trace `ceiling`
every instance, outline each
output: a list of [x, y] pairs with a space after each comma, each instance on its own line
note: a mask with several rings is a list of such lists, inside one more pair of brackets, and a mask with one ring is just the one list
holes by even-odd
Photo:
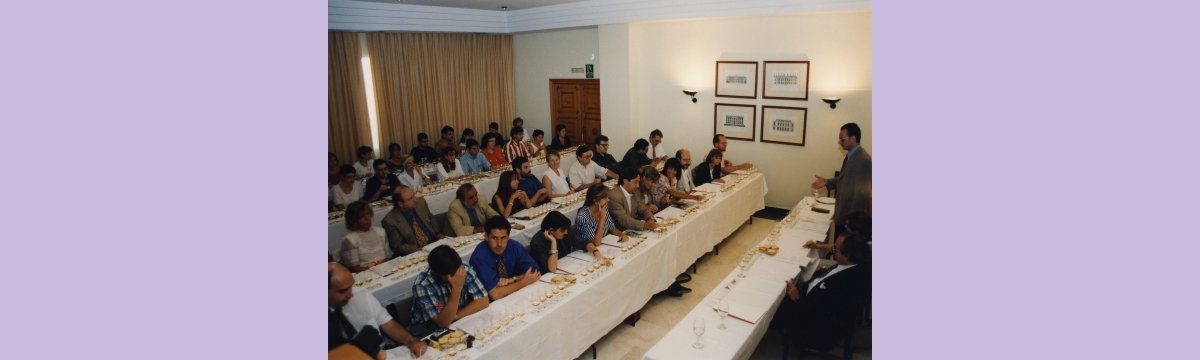
[[508, 6], [507, 10], [520, 10], [546, 6], [570, 3], [583, 2], [589, 0], [399, 0], [351, 0], [354, 1], [371, 2], [380, 3], [431, 6], [483, 10], [501, 10], [501, 6]]

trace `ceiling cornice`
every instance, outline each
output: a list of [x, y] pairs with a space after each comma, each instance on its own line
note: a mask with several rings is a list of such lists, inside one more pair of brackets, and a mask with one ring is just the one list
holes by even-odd
[[607, 24], [697, 19], [739, 16], [770, 15], [871, 9], [871, 0], [596, 0], [554, 5], [514, 11], [494, 11], [443, 7], [380, 3], [348, 0], [329, 0], [329, 30], [383, 32], [459, 32], [508, 34], [559, 29], [597, 26]]

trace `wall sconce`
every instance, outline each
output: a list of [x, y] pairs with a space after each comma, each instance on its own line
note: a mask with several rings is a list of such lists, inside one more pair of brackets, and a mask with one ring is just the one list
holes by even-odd
[[822, 100], [827, 103], [830, 104], [831, 109], [835, 109], [836, 107], [836, 103], [840, 101], [840, 98], [823, 98]]
[[697, 93], [698, 92], [694, 91], [683, 90], [683, 94], [684, 93], [692, 98], [692, 102], [696, 104], [697, 100], [695, 97], [695, 96]]

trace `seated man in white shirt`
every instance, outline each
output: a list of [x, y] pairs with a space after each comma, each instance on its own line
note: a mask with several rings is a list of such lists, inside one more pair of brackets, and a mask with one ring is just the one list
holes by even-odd
[[356, 297], [353, 290], [354, 279], [351, 273], [342, 265], [330, 262], [328, 266], [329, 274], [329, 310], [336, 318], [340, 318], [345, 338], [353, 338], [356, 333], [365, 326], [369, 325], [379, 329], [386, 337], [399, 344], [409, 346], [410, 352], [413, 358], [419, 358], [426, 351], [426, 344], [413, 336], [389, 315], [378, 300], [362, 289], [356, 289], [363, 294]]
[[649, 137], [650, 149], [646, 154], [647, 158], [653, 161], [666, 161], [668, 158], [668, 154], [662, 144], [663, 133], [660, 130], [656, 129], [651, 132]]
[[592, 161], [593, 152], [585, 146], [579, 146], [576, 151], [577, 163], [573, 164], [568, 172], [568, 179], [570, 186], [578, 192], [584, 191], [593, 184], [601, 183], [605, 177], [610, 178], [618, 178], [617, 174], [603, 167]]

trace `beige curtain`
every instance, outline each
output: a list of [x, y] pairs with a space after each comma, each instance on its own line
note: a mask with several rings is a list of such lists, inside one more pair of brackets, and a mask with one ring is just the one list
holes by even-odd
[[431, 146], [439, 140], [441, 128], [446, 125], [454, 127], [456, 142], [465, 127], [474, 129], [476, 141], [486, 132], [489, 122], [498, 122], [505, 138], [515, 116], [513, 48], [511, 35], [427, 33], [369, 33], [367, 36], [379, 116], [379, 130], [383, 157], [387, 159], [386, 148], [392, 142], [399, 143], [406, 154], [417, 145], [417, 134], [423, 132], [429, 135]]
[[328, 40], [329, 48], [329, 104], [329, 151], [337, 155], [341, 163], [350, 163], [356, 160], [356, 150], [361, 145], [371, 146], [370, 126], [361, 63], [361, 47], [358, 33], [330, 31]]

